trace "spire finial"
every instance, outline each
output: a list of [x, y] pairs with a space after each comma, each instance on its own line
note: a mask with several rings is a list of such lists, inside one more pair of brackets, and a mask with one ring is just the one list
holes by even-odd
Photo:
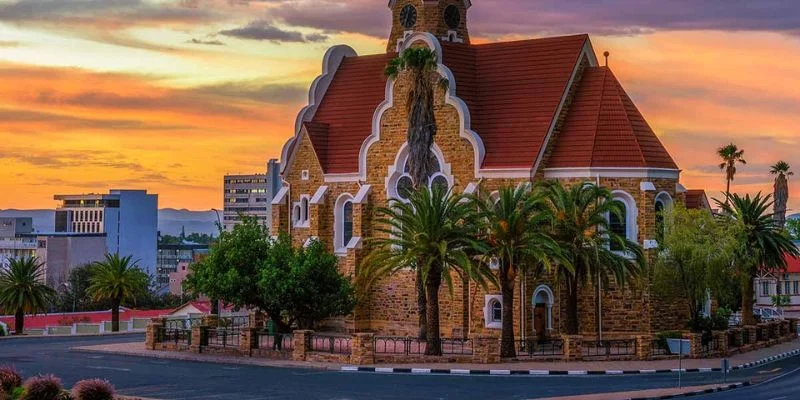
[[603, 54], [605, 59], [605, 66], [608, 67], [608, 59], [610, 55], [609, 51], [605, 51]]

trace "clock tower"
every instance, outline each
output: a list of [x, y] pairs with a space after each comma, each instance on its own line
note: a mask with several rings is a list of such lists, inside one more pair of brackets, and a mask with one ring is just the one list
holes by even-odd
[[471, 6], [471, 0], [390, 0], [389, 7], [392, 13], [392, 27], [386, 52], [392, 52], [396, 51], [407, 35], [412, 32], [429, 32], [443, 42], [461, 43], [469, 44], [469, 36], [467, 26], [467, 11]]

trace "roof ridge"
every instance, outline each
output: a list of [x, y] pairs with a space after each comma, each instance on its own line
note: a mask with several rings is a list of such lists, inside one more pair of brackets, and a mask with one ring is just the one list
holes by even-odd
[[501, 44], [519, 44], [529, 42], [541, 41], [546, 40], [552, 40], [572, 38], [577, 38], [579, 37], [587, 39], [589, 38], [589, 33], [582, 33], [580, 34], [572, 34], [566, 35], [552, 36], [533, 38], [529, 38], [506, 41], [484, 42], [486, 43], [469, 44], [468, 47], [474, 48], [494, 45]]
[[631, 130], [632, 137], [636, 144], [636, 148], [640, 154], [641, 159], [644, 165], [648, 164], [647, 160], [637, 134], [630, 118], [629, 111], [622, 97], [628, 95], [622, 88], [621, 84], [613, 73], [608, 66], [604, 67], [607, 69], [609, 74], [613, 77], [613, 81], [615, 85], [616, 94], [624, 112], [624, 116], [627, 122], [627, 126], [630, 126]]
[[[605, 95], [605, 84], [608, 71], [606, 67], [603, 72], [602, 80], [600, 86], [600, 98], [598, 102], [597, 112], [595, 117], [593, 141], [592, 146], [592, 150], [589, 161], [589, 166], [594, 166], [594, 158], [596, 151], [597, 141], [598, 137], [599, 123], [600, 116], [602, 113], [604, 103], [603, 98]], [[604, 67], [598, 67], [602, 69]]]

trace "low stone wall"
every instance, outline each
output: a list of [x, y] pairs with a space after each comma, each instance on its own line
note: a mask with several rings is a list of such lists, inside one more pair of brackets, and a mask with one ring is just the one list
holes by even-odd
[[[259, 332], [254, 328], [243, 328], [235, 345], [218, 346], [209, 345], [209, 330], [216, 329], [216, 320], [206, 317], [200, 325], [181, 335], [167, 334], [164, 319], [158, 318], [151, 320], [146, 329], [146, 345], [148, 349], [166, 351], [188, 351], [201, 353], [302, 361], [345, 363], [364, 365], [379, 363], [471, 363], [491, 364], [503, 361], [575, 361], [644, 360], [676, 358], [664, 350], [662, 344], [651, 335], [641, 334], [631, 338], [616, 338], [599, 341], [578, 335], [566, 335], [554, 341], [534, 346], [554, 346], [549, 352], [537, 352], [531, 344], [531, 353], [519, 352], [516, 358], [505, 360], [500, 359], [500, 338], [487, 336], [476, 336], [467, 341], [456, 341], [462, 354], [446, 354], [442, 356], [426, 356], [422, 347], [424, 343], [411, 338], [377, 338], [383, 345], [376, 352], [376, 336], [372, 333], [358, 333], [348, 336], [315, 333], [309, 330], [294, 331], [290, 341], [287, 335], [284, 349], [259, 348]], [[705, 334], [695, 333], [683, 333], [683, 339], [691, 341], [689, 358], [705, 358], [722, 357], [772, 346], [796, 339], [798, 322], [794, 320], [777, 321]], [[404, 346], [401, 351], [387, 349], [387, 342], [396, 342]], [[164, 341], [165, 336], [173, 341]]]

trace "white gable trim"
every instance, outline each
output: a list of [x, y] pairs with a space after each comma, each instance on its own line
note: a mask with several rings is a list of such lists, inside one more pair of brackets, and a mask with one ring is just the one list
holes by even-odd
[[296, 118], [295, 125], [295, 136], [289, 139], [283, 147], [281, 155], [281, 174], [283, 174], [289, 164], [288, 160], [294, 156], [287, 153], [300, 136], [302, 124], [312, 119], [317, 109], [329, 87], [337, 70], [345, 57], [357, 56], [355, 50], [346, 45], [338, 45], [329, 48], [324, 56], [322, 66], [322, 74], [317, 77], [313, 82], [309, 90], [308, 99], [308, 105], [301, 109]]
[[325, 185], [320, 187], [311, 199], [310, 204], [316, 204], [314, 205], [322, 204], [323, 202], [329, 186], [325, 186]]
[[547, 179], [570, 178], [595, 178], [599, 177], [618, 178], [652, 178], [679, 179], [680, 175], [680, 170], [675, 169], [657, 168], [639, 168], [617, 167], [596, 167], [594, 168], [548, 168], [544, 170], [544, 175]]
[[591, 66], [594, 67], [598, 65], [598, 62], [589, 38], [587, 37], [582, 50], [574, 67], [570, 78], [554, 115], [553, 115], [549, 129], [535, 162], [532, 170], [534, 175], [539, 168], [552, 136], [557, 124], [560, 115], [566, 102], [567, 98], [577, 76], [580, 65], [585, 57]]
[[371, 191], [371, 185], [363, 185], [361, 187], [353, 200], [355, 204], [366, 204], [367, 202], [368, 196]]
[[289, 188], [288, 186], [282, 186], [276, 195], [273, 199], [271, 204], [274, 205], [279, 205], [287, 203]]

